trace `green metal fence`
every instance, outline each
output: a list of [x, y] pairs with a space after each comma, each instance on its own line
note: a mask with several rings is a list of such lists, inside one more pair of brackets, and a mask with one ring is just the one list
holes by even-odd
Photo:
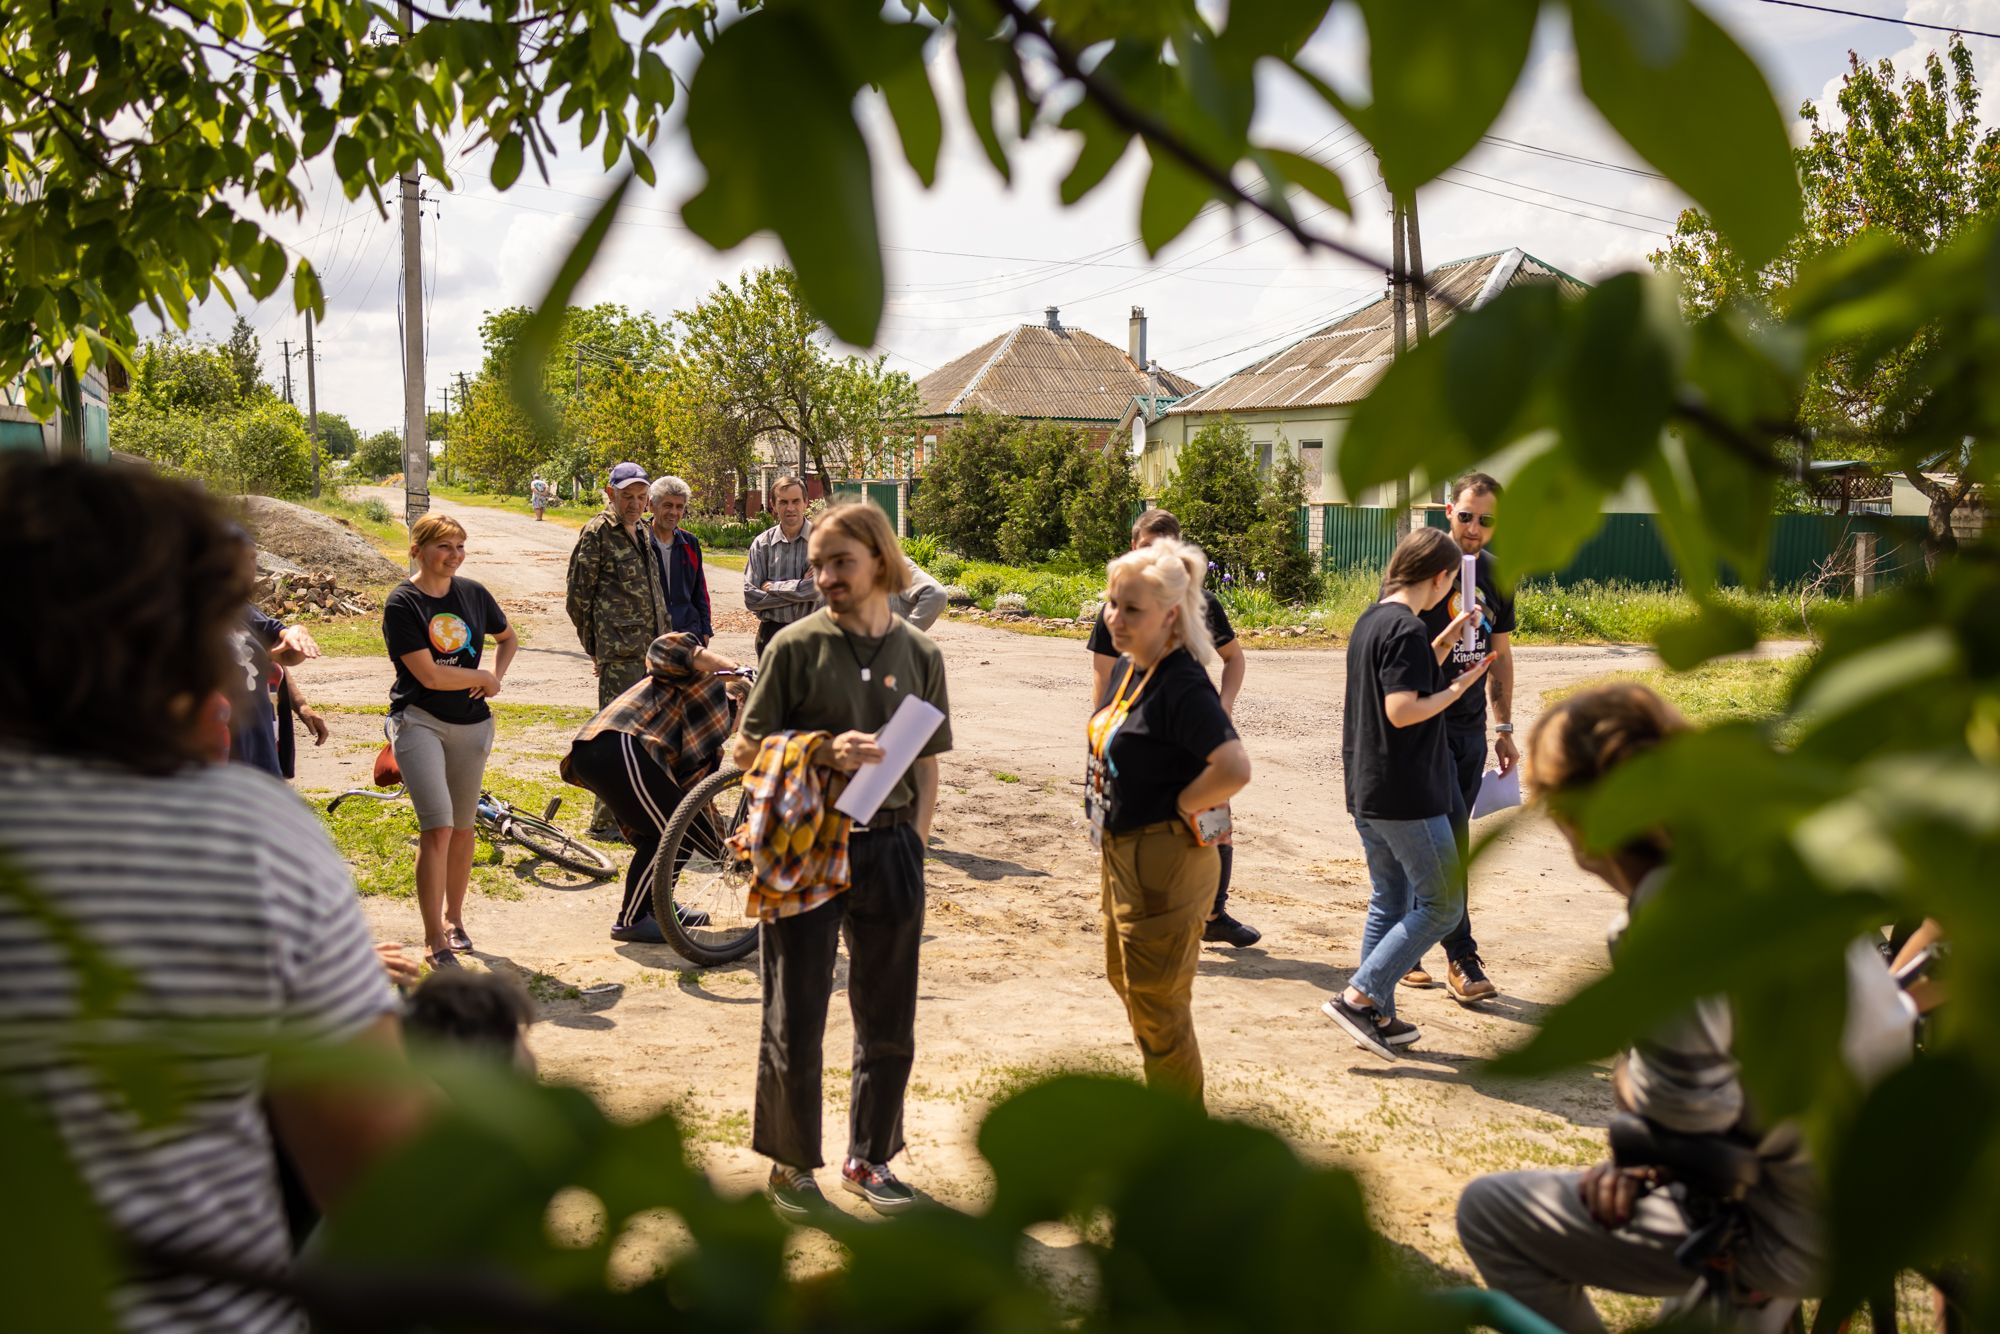
[[[1850, 560], [1854, 535], [1869, 530], [1877, 535], [1876, 571], [1878, 583], [1896, 582], [1922, 570], [1925, 520], [1915, 517], [1784, 515], [1775, 517], [1766, 574], [1773, 586], [1793, 586], [1813, 577], [1830, 557], [1843, 552]], [[1600, 528], [1553, 581], [1565, 585], [1586, 581], [1668, 585], [1680, 582], [1679, 572], [1667, 550], [1654, 514], [1606, 514]], [[1321, 510], [1321, 567], [1328, 572], [1385, 568], [1394, 544], [1394, 509], [1329, 505]], [[1426, 510], [1424, 521], [1433, 527], [1448, 528], [1450, 520], [1442, 510]], [[1724, 582], [1741, 582], [1733, 570], [1720, 571]]]
[[833, 484], [833, 494], [840, 497], [866, 500], [873, 503], [887, 515], [894, 531], [903, 532], [899, 508], [900, 492], [898, 483], [881, 481], [841, 481]]

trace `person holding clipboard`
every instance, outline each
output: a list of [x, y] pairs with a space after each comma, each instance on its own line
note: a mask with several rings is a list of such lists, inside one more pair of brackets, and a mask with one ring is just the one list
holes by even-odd
[[1204, 611], [1201, 585], [1207, 562], [1201, 550], [1175, 539], [1160, 539], [1110, 563], [1103, 621], [1118, 654], [1089, 725], [1084, 807], [1100, 857], [1108, 981], [1125, 1005], [1148, 1081], [1202, 1100], [1204, 1074], [1191, 1009], [1192, 986], [1203, 929], [1215, 896], [1220, 867], [1216, 844], [1228, 831], [1226, 803], [1249, 783], [1250, 760], [1203, 665], [1216, 657]]
[[766, 921], [760, 931], [763, 1021], [756, 1080], [752, 1148], [774, 1162], [767, 1191], [779, 1212], [799, 1216], [827, 1206], [812, 1173], [821, 1165], [822, 1049], [837, 947], [844, 936], [849, 952], [848, 1000], [854, 1029], [849, 1139], [841, 1184], [885, 1214], [912, 1206], [918, 1198], [887, 1166], [903, 1147], [902, 1112], [913, 1060], [920, 943], [925, 915], [924, 854], [937, 804], [939, 754], [951, 748], [944, 659], [932, 639], [892, 613], [890, 599], [906, 590], [909, 571], [886, 515], [865, 501], [831, 505], [811, 527], [809, 557], [823, 608], [779, 629], [765, 649], [732, 751], [732, 761], [748, 771], [765, 737], [788, 732], [827, 732], [831, 767], [849, 773], [886, 758], [877, 734], [912, 697], [938, 711], [937, 725], [875, 809], [854, 825], [847, 845], [851, 884], [803, 912]]

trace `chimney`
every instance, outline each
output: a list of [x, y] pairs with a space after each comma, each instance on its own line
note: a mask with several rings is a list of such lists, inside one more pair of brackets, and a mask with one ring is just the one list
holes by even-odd
[[1146, 314], [1143, 307], [1133, 306], [1130, 310], [1130, 316], [1128, 330], [1128, 352], [1133, 363], [1143, 369], [1147, 363], [1146, 347], [1147, 337], [1147, 327]]
[[1053, 304], [1045, 308], [1046, 326], [1053, 331], [1060, 332], [1062, 327], [1059, 318], [1059, 308]]

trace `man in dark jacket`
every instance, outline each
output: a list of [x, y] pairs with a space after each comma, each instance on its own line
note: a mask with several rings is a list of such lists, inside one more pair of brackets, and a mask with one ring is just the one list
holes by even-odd
[[699, 540], [679, 527], [692, 497], [690, 485], [677, 476], [665, 476], [651, 483], [649, 494], [652, 519], [651, 530], [665, 604], [674, 632], [695, 634], [704, 646], [713, 639], [712, 611]]

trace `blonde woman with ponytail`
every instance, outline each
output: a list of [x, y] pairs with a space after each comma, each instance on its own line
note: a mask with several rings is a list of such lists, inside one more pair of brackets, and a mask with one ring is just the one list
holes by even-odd
[[1089, 726], [1085, 807], [1100, 854], [1108, 981], [1125, 1004], [1150, 1085], [1170, 1087], [1200, 1101], [1204, 1082], [1192, 1017], [1191, 995], [1198, 949], [1220, 873], [1216, 841], [1227, 832], [1226, 803], [1250, 781], [1250, 762], [1205, 668], [1217, 656], [1207, 628], [1202, 583], [1207, 561], [1198, 547], [1165, 538], [1120, 557], [1109, 565], [1104, 623], [1119, 654]]

